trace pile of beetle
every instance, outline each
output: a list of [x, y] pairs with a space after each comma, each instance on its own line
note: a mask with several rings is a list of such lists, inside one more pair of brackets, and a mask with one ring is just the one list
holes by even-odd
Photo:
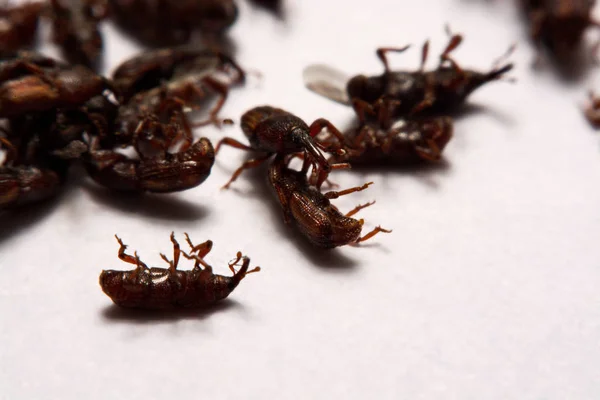
[[[59, 192], [73, 163], [81, 163], [93, 181], [114, 191], [166, 193], [192, 189], [209, 177], [216, 155], [224, 145], [260, 154], [239, 167], [223, 188], [229, 187], [243, 171], [268, 162], [268, 180], [281, 207], [285, 224], [293, 225], [314, 246], [327, 249], [364, 242], [379, 233], [392, 232], [379, 226], [363, 235], [364, 220], [353, 218], [356, 213], [374, 203], [361, 204], [344, 214], [330, 200], [368, 188], [372, 182], [342, 190], [321, 192], [333, 170], [377, 164], [396, 165], [438, 162], [453, 133], [453, 120], [449, 115], [483, 84], [504, 78], [514, 65], [502, 61], [511, 55], [514, 45], [485, 72], [463, 69], [451, 54], [462, 43], [462, 36], [448, 31], [449, 41], [434, 69], [426, 70], [429, 42], [422, 46], [420, 67], [413, 71], [393, 71], [386, 58], [390, 52], [401, 52], [409, 48], [380, 48], [375, 52], [385, 67], [382, 75], [349, 77], [324, 65], [311, 65], [304, 70], [304, 82], [309, 89], [328, 98], [353, 107], [359, 123], [343, 133], [326, 119], [318, 119], [309, 125], [288, 111], [263, 104], [242, 114], [240, 124], [249, 144], [225, 136], [214, 148], [208, 138], [193, 139], [193, 127], [234, 122], [218, 118], [230, 89], [245, 83], [245, 72], [230, 55], [213, 47], [171, 47], [145, 52], [121, 64], [110, 77], [101, 76], [92, 70], [103, 47], [97, 24], [109, 11], [105, 1], [52, 0], [46, 7], [35, 3], [1, 11], [7, 27], [0, 34], [0, 117], [6, 120], [0, 139], [5, 155], [0, 170], [0, 210], [23, 206], [50, 198]], [[172, 233], [173, 261], [161, 254], [170, 268], [149, 268], [136, 256], [125, 253], [126, 245], [118, 238], [120, 259], [137, 267], [131, 271], [102, 271], [99, 284], [115, 303], [123, 307], [156, 309], [203, 306], [227, 297], [245, 275], [260, 268], [249, 269], [250, 260], [239, 252], [229, 267], [234, 273], [232, 278], [213, 274], [212, 267], [203, 260], [213, 247], [210, 240], [195, 246], [186, 233], [190, 252], [184, 252]], [[157, 41], [159, 36], [170, 44], [187, 42], [196, 28], [209, 36], [221, 33], [235, 20], [236, 10], [233, 1], [207, 0], [164, 1], [112, 0], [110, 10], [115, 17], [133, 16], [128, 28], [146, 40]], [[43, 11], [52, 17], [55, 41], [63, 47], [68, 63], [22, 49], [33, 42], [38, 17]], [[217, 97], [205, 120], [196, 121], [191, 118], [195, 112], [206, 110], [208, 99]], [[196, 263], [191, 271], [176, 270], [181, 256]], [[295, 157], [303, 161], [299, 171], [289, 166]], [[123, 154], [122, 148], [130, 148], [135, 156]]]

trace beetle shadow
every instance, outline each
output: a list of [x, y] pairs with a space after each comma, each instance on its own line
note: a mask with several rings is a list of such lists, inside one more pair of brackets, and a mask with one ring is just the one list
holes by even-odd
[[41, 202], [5, 210], [0, 210], [0, 243], [11, 237], [18, 236], [53, 213], [65, 200], [73, 195], [75, 191], [80, 190], [79, 179], [77, 173], [72, 170], [70, 170], [66, 179], [57, 195]]
[[247, 0], [247, 2], [251, 4], [254, 8], [265, 10], [273, 14], [277, 19], [281, 21], [286, 21], [287, 17], [284, 5], [282, 0]]
[[449, 113], [449, 116], [456, 120], [460, 120], [478, 115], [486, 115], [508, 128], [515, 127], [517, 123], [516, 119], [510, 114], [489, 106], [477, 103], [472, 103], [468, 102]]
[[190, 202], [169, 194], [131, 193], [126, 193], [114, 192], [102, 187], [89, 183], [84, 183], [86, 191], [94, 202], [118, 209], [129, 215], [142, 215], [148, 218], [183, 221], [196, 221], [205, 218], [208, 214], [207, 207]]
[[11, 237], [15, 237], [24, 233], [34, 225], [50, 215], [57, 207], [61, 203], [62, 194], [44, 202], [39, 203], [17, 208], [0, 211], [0, 239], [0, 243]]
[[151, 324], [168, 323], [181, 320], [204, 320], [215, 314], [223, 312], [237, 310], [243, 312], [245, 308], [242, 304], [232, 299], [227, 298], [210, 306], [199, 308], [184, 308], [165, 310], [151, 310], [122, 308], [114, 304], [107, 306], [101, 311], [101, 315], [104, 320], [110, 323]]

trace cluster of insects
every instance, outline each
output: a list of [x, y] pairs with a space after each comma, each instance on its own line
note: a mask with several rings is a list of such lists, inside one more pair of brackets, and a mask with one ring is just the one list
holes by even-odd
[[[155, 47], [177, 46], [189, 43], [199, 34], [201, 42], [210, 47], [220, 47], [227, 32], [237, 20], [239, 12], [235, 0], [45, 0], [32, 0], [18, 5], [8, 6], [0, 6], [0, 55], [6, 55], [33, 45], [37, 36], [38, 22], [42, 17], [50, 20], [53, 41], [59, 46], [67, 60], [97, 70], [101, 64], [104, 44], [100, 26], [108, 16], [126, 32], [145, 44]], [[280, 0], [252, 0], [256, 4], [274, 10], [279, 8]]]
[[[72, 164], [82, 164], [90, 179], [112, 191], [166, 193], [193, 189], [209, 178], [214, 162], [224, 145], [257, 154], [236, 170], [222, 188], [229, 188], [246, 170], [266, 164], [265, 173], [284, 223], [297, 230], [315, 248], [326, 249], [359, 244], [391, 230], [377, 225], [363, 233], [364, 219], [355, 219], [356, 214], [376, 201], [361, 204], [343, 214], [331, 201], [369, 188], [373, 181], [345, 189], [324, 191], [333, 171], [381, 164], [397, 166], [439, 162], [454, 133], [452, 113], [463, 105], [472, 93], [488, 83], [506, 79], [514, 64], [507, 62], [514, 45], [485, 72], [463, 68], [452, 55], [464, 38], [447, 29], [449, 40], [434, 69], [426, 69], [430, 42], [422, 44], [420, 66], [413, 70], [393, 70], [387, 56], [406, 51], [410, 46], [377, 48], [376, 54], [384, 66], [383, 74], [351, 76], [321, 64], [305, 67], [303, 79], [306, 87], [317, 94], [351, 107], [358, 122], [344, 132], [323, 117], [308, 124], [293, 113], [271, 105], [259, 105], [242, 114], [239, 125], [248, 142], [244, 143], [232, 137], [222, 137], [215, 146], [206, 137], [194, 138], [193, 131], [197, 127], [235, 123], [219, 116], [231, 88], [245, 84], [246, 74], [234, 59], [213, 44], [199, 48], [176, 46], [190, 41], [196, 30], [209, 40], [219, 39], [237, 19], [238, 11], [234, 0], [53, 0], [48, 3], [29, 3], [1, 10], [4, 24], [0, 30], [0, 117], [6, 122], [0, 131], [0, 145], [4, 156], [0, 169], [0, 210], [24, 206], [57, 196], [64, 184]], [[126, 254], [126, 245], [118, 238], [120, 260], [136, 266], [131, 271], [102, 271], [99, 286], [117, 305], [128, 308], [159, 309], [202, 307], [226, 298], [246, 275], [261, 269], [249, 269], [250, 259], [239, 252], [229, 267], [234, 276], [215, 275], [204, 259], [213, 247], [210, 240], [195, 246], [186, 233], [189, 252], [183, 251], [172, 233], [173, 260], [161, 254], [169, 268], [150, 268], [136, 255]], [[566, 10], [558, 1], [527, 1], [526, 6], [535, 38], [559, 54], [579, 39], [583, 29], [593, 23], [583, 3]], [[109, 14], [142, 41], [165, 47], [145, 52], [121, 63], [109, 77], [96, 72], [104, 44], [98, 26]], [[26, 49], [34, 42], [39, 17], [49, 16], [54, 40], [62, 49], [67, 63]], [[600, 126], [600, 101], [594, 97], [586, 116]], [[194, 261], [194, 268], [188, 271], [177, 270], [181, 257]], [[268, 8], [278, 8], [279, 1], [254, 1]], [[572, 27], [568, 35], [560, 30], [566, 25]], [[298, 169], [291, 167], [294, 159], [300, 160]]]
[[487, 73], [462, 68], [452, 57], [452, 53], [463, 41], [462, 35], [454, 34], [446, 27], [450, 40], [440, 56], [437, 69], [425, 70], [429, 52], [429, 41], [422, 46], [420, 67], [413, 71], [395, 71], [390, 69], [387, 54], [406, 51], [410, 46], [398, 48], [380, 48], [375, 51], [385, 69], [381, 75], [371, 76], [359, 75], [349, 78], [342, 72], [325, 65], [317, 64], [306, 67], [304, 71], [304, 81], [307, 88], [320, 95], [346, 105], [351, 105], [358, 119], [358, 124], [342, 134], [335, 130], [330, 130], [321, 138], [323, 146], [343, 148], [344, 152], [333, 156], [332, 161], [349, 164], [353, 166], [380, 164], [402, 165], [424, 162], [436, 162], [441, 160], [442, 152], [455, 133], [451, 113], [464, 104], [470, 94], [487, 83], [505, 78], [506, 74], [513, 68], [513, 64], [503, 62], [514, 51], [514, 46], [510, 47], [506, 54], [499, 58]]

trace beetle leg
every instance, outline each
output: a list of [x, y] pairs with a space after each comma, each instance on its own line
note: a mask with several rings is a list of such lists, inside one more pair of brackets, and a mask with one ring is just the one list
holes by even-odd
[[373, 106], [367, 102], [361, 99], [357, 98], [352, 98], [352, 106], [358, 118], [361, 125], [365, 124], [367, 119], [365, 114], [368, 113], [375, 116], [375, 112]]
[[205, 84], [218, 94], [219, 98], [216, 103], [214, 107], [210, 110], [209, 114], [209, 118], [207, 120], [192, 124], [193, 127], [199, 127], [214, 124], [220, 127], [222, 122], [216, 117], [222, 108], [228, 96], [229, 89], [228, 86], [211, 77], [205, 77], [201, 79], [201, 83]]
[[370, 239], [380, 232], [386, 233], [390, 233], [393, 231], [391, 230], [384, 229], [379, 226], [378, 226], [370, 232], [365, 235], [357, 240], [355, 243], [356, 244], [366, 241]]
[[235, 276], [236, 272], [234, 266], [239, 262], [242, 257], [242, 254], [239, 250], [236, 255], [236, 259], [232, 262], [228, 263], [229, 268], [234, 274]]
[[213, 267], [208, 264], [201, 258], [198, 255], [194, 254], [189, 254], [184, 251], [181, 251], [181, 253], [185, 258], [196, 261], [195, 262], [195, 266], [194, 268], [201, 270], [200, 265], [204, 266], [204, 270], [209, 272], [212, 273], [212, 268]]
[[418, 145], [415, 148], [416, 153], [417, 151], [418, 156], [425, 160], [430, 161], [439, 161], [441, 156], [441, 152], [439, 148], [433, 140], [429, 139], [427, 142], [427, 147], [425, 147]]
[[137, 252], [133, 254], [136, 256], [132, 256], [125, 253], [125, 251], [127, 247], [117, 235], [114, 236], [117, 240], [120, 246], [118, 253], [118, 258], [125, 262], [133, 264], [135, 264], [139, 267], [143, 269], [144, 268], [148, 268], [145, 263], [142, 262], [137, 256]]
[[340, 191], [331, 191], [324, 194], [324, 196], [328, 199], [335, 199], [340, 197], [346, 195], [356, 192], [362, 191], [366, 189], [371, 185], [373, 184], [373, 182], [369, 182], [359, 187], [355, 187], [347, 189]]
[[197, 255], [203, 259], [212, 249], [213, 243], [210, 239], [198, 245], [194, 245], [191, 240], [188, 234], [184, 233], [186, 240], [188, 244], [191, 248], [191, 253], [198, 253]]
[[346, 217], [350, 217], [354, 215], [361, 210], [375, 204], [375, 201], [373, 201], [365, 204], [361, 205], [360, 204], [353, 209], [349, 211], [349, 212], [345, 214]]
[[377, 56], [381, 61], [383, 63], [385, 70], [384, 74], [385, 73], [390, 73], [389, 62], [388, 63], [387, 53], [392, 52], [400, 53], [406, 51], [412, 45], [406, 45], [406, 46], [398, 48], [393, 47], [379, 48], [376, 51]]
[[244, 170], [254, 168], [259, 166], [267, 160], [273, 155], [268, 153], [263, 156], [258, 158], [249, 160], [243, 163], [234, 173], [230, 179], [221, 189], [228, 189], [232, 182], [234, 182]]
[[215, 148], [215, 155], [218, 153], [222, 145], [228, 145], [235, 148], [247, 151], [255, 151], [257, 150], [253, 148], [240, 142], [235, 139], [229, 137], [225, 137], [218, 142]]

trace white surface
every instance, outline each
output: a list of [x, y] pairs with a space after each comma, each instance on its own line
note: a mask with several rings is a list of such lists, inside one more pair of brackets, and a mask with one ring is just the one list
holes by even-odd
[[[368, 245], [325, 253], [313, 250], [287, 229], [258, 172], [241, 178], [229, 192], [218, 190], [246, 155], [228, 148], [219, 156], [209, 179], [199, 188], [172, 196], [149, 196], [143, 200], [118, 200], [92, 184], [71, 186], [56, 205], [33, 213], [0, 218], [0, 399], [187, 399], [248, 398], [531, 399], [598, 399], [600, 395], [600, 281], [598, 240], [600, 233], [600, 137], [589, 128], [579, 109], [598, 72], [568, 84], [551, 72], [533, 73], [529, 66], [534, 54], [512, 2], [414, 1], [288, 0], [288, 16], [283, 22], [240, 1], [241, 17], [232, 31], [241, 65], [262, 72], [265, 78], [233, 93], [222, 114], [237, 120], [245, 110], [264, 103], [283, 107], [310, 121], [323, 116], [342, 126], [351, 121], [351, 110], [310, 93], [302, 87], [301, 72], [308, 63], [323, 62], [352, 73], [381, 73], [374, 51], [377, 46], [415, 44], [414, 50], [392, 58], [396, 68], [418, 66], [420, 43], [432, 38], [431, 63], [446, 43], [444, 23], [465, 34], [465, 42], [455, 56], [463, 65], [485, 69], [514, 41], [521, 43], [515, 55], [517, 84], [497, 83], [483, 88], [470, 99], [477, 108], [457, 121], [455, 137], [445, 151], [448, 167], [414, 172], [389, 170], [364, 173], [340, 172], [333, 178], [344, 187], [375, 181], [371, 189], [334, 202], [343, 210], [375, 198], [378, 204], [362, 212], [369, 228], [381, 223], [395, 232], [379, 236]], [[129, 269], [117, 259], [116, 232], [151, 265], [164, 266], [157, 253], [171, 251], [168, 235], [173, 229], [181, 239], [186, 230], [196, 242], [211, 238], [216, 246], [207, 259], [221, 273], [239, 248], [264, 270], [245, 279], [226, 303], [211, 312], [180, 314], [167, 318], [123, 318], [96, 283], [101, 269]], [[133, 44], [105, 25], [109, 71], [136, 51]], [[206, 129], [203, 133], [215, 140], [225, 134], [243, 138], [238, 126], [221, 131]]]

